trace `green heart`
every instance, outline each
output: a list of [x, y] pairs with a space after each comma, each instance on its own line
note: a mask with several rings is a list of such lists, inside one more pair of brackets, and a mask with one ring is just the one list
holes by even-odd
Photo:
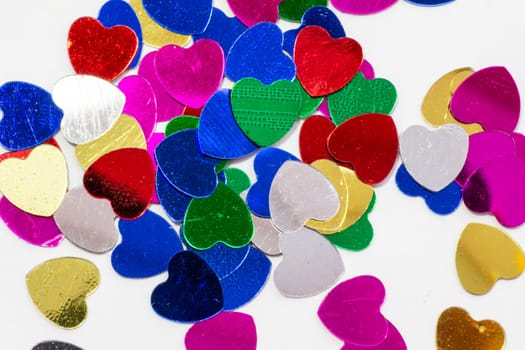
[[231, 94], [231, 102], [233, 114], [237, 123], [245, 135], [253, 142], [259, 146], [263, 147], [272, 145], [283, 137], [290, 130], [298, 116], [303, 104], [303, 99], [300, 92], [295, 84], [286, 80], [279, 80], [269, 85], [265, 85], [259, 81], [253, 78], [244, 78], [236, 83], [232, 89]]
[[192, 116], [177, 116], [169, 121], [165, 128], [165, 138], [172, 134], [179, 131], [189, 129], [194, 129], [198, 127], [199, 123], [199, 118]]
[[200, 250], [207, 249], [220, 242], [234, 248], [245, 246], [251, 241], [253, 234], [253, 224], [250, 211], [243, 200], [234, 191], [224, 184], [219, 183], [216, 189], [211, 196], [204, 198], [193, 198], [188, 206], [185, 216], [183, 226], [183, 234], [188, 244], [192, 247]]
[[353, 225], [346, 229], [337, 233], [323, 236], [335, 245], [341, 248], [354, 251], [359, 251], [368, 247], [372, 240], [373, 236], [373, 228], [368, 219], [368, 215], [372, 210], [374, 206], [376, 197], [374, 192], [371, 201], [366, 211], [358, 221], [356, 221]]
[[285, 20], [297, 22], [300, 22], [305, 11], [314, 6], [327, 6], [327, 0], [285, 0], [279, 4], [279, 17]]
[[328, 96], [328, 106], [333, 121], [335, 125], [339, 125], [351, 117], [368, 113], [372, 113], [391, 114], [397, 100], [397, 93], [395, 87], [390, 81], [382, 78], [367, 80], [360, 71], [347, 85], [340, 90]]
[[234, 192], [240, 195], [243, 191], [247, 190], [251, 185], [250, 179], [246, 173], [242, 170], [237, 168], [228, 168], [223, 170], [226, 176], [226, 182], [227, 186], [231, 188]]
[[301, 118], [307, 118], [319, 107], [323, 100], [323, 97], [314, 97], [310, 96], [302, 86], [298, 80], [299, 79], [295, 79], [294, 82], [298, 88], [301, 93], [303, 101], [301, 111], [300, 109], [299, 116]]

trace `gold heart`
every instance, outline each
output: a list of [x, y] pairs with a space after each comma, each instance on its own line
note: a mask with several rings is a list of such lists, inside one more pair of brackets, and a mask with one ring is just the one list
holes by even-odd
[[43, 144], [33, 149], [26, 159], [10, 158], [3, 160], [0, 164], [0, 190], [10, 202], [19, 208], [31, 214], [42, 216], [51, 216], [59, 207], [66, 193], [68, 181], [68, 176], [66, 162], [60, 149], [54, 146], [47, 144]]
[[470, 223], [464, 229], [458, 243], [456, 253], [456, 269], [461, 283], [465, 290], [473, 294], [479, 295], [487, 293], [493, 286], [498, 279], [512, 279], [518, 277], [523, 271], [525, 267], [525, 256], [519, 245], [511, 239], [508, 235], [496, 228], [484, 224], [476, 223]]
[[374, 194], [374, 189], [371, 185], [363, 183], [357, 176], [354, 171], [344, 167], [340, 167], [340, 169], [343, 174], [348, 189], [349, 195], [348, 199], [349, 203], [345, 219], [339, 231], [341, 231], [346, 229], [358, 221], [366, 212]]
[[94, 291], [98, 285], [100, 280], [100, 276], [99, 271], [95, 265], [88, 261], [80, 258], [67, 257], [47, 261], [33, 268], [26, 276], [26, 285], [33, 302], [42, 314], [52, 322], [61, 327], [70, 329], [78, 327], [86, 318], [87, 312], [86, 297]]
[[437, 326], [437, 350], [499, 350], [503, 349], [505, 342], [505, 335], [501, 326], [496, 322], [491, 320], [475, 321], [470, 316], [465, 310], [457, 307], [453, 307], [444, 311], [439, 318]]
[[123, 113], [117, 120], [113, 127], [100, 137], [90, 142], [82, 144], [78, 144], [75, 149], [76, 157], [83, 168], [86, 169], [99, 158], [103, 155], [115, 150], [126, 148], [137, 148], [146, 149], [146, 142], [144, 134], [139, 124], [136, 119]]

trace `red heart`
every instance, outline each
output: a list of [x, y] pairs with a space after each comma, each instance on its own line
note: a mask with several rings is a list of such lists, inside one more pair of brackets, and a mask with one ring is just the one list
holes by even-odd
[[91, 195], [100, 198], [105, 198], [109, 200], [116, 215], [125, 219], [133, 219], [138, 217], [144, 213], [151, 201], [154, 192], [155, 172], [151, 158], [149, 154], [146, 150], [134, 148], [125, 148], [110, 152], [102, 156], [91, 165], [86, 171], [84, 175], [83, 182], [86, 189]]
[[297, 77], [304, 89], [312, 96], [324, 96], [339, 90], [349, 83], [358, 71], [363, 61], [363, 53], [360, 44], [356, 41], [350, 38], [343, 38], [333, 39], [330, 35], [324, 28], [317, 26], [307, 26], [298, 33], [294, 50], [294, 61], [296, 65], [297, 73]]
[[384, 180], [388, 175], [392, 169], [396, 160], [398, 152], [398, 137], [396, 127], [391, 117], [387, 115], [379, 114], [364, 114], [347, 120], [338, 126], [331, 134], [328, 139], [328, 151], [334, 158], [340, 161], [353, 164], [357, 177], [363, 182], [369, 184], [376, 184]]
[[[0, 163], [4, 160], [9, 158], [26, 159], [34, 148], [30, 148], [25, 150], [8, 152], [1, 154], [0, 155]], [[61, 149], [60, 147], [54, 138], [52, 138], [43, 143], [48, 144], [54, 146], [59, 149]]]
[[113, 80], [125, 71], [132, 61], [137, 51], [138, 45], [138, 40], [136, 35], [132, 29], [123, 25], [119, 25], [109, 28], [104, 27], [97, 19], [89, 17], [81, 17], [74, 22], [71, 26], [68, 35], [68, 52], [70, 60], [74, 70], [78, 74], [82, 74], [93, 75], [111, 81]]

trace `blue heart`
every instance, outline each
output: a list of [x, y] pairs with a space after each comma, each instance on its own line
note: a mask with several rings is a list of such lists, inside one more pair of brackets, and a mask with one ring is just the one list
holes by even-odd
[[269, 195], [271, 184], [277, 172], [283, 163], [289, 160], [299, 161], [299, 159], [293, 155], [283, 150], [277, 148], [269, 147], [260, 151], [254, 159], [254, 170], [257, 177], [257, 181], [252, 186], [247, 193], [246, 202], [251, 211], [257, 216], [269, 218], [270, 216], [269, 205]]
[[132, 29], [138, 37], [138, 45], [137, 52], [133, 60], [128, 68], [129, 69], [136, 67], [140, 60], [142, 49], [142, 29], [139, 20], [132, 7], [126, 2], [122, 0], [110, 0], [102, 6], [99, 12], [98, 19], [105, 27], [109, 28], [118, 25], [123, 25]]
[[154, 276], [167, 270], [169, 261], [174, 255], [182, 250], [182, 246], [177, 233], [169, 223], [160, 216], [148, 210], [140, 217], [134, 220], [119, 220], [118, 227], [122, 237], [122, 242], [113, 251], [111, 257], [112, 266], [116, 272], [125, 277], [132, 278], [141, 278]]
[[192, 197], [199, 198], [207, 197], [213, 193], [218, 183], [217, 175], [215, 171], [215, 167], [221, 160], [204, 155], [200, 150], [198, 146], [196, 129], [188, 129], [174, 133], [167, 137], [159, 144], [155, 150], [155, 155], [159, 169], [172, 186]]
[[248, 28], [235, 17], [232, 18], [227, 16], [219, 9], [214, 7], [212, 12], [210, 21], [204, 32], [193, 35], [193, 40], [197, 41], [201, 39], [211, 39], [216, 41], [222, 48], [225, 56], [226, 56], [235, 40]]
[[159, 200], [160, 204], [170, 219], [177, 223], [183, 222], [186, 210], [192, 198], [179, 190], [170, 184], [161, 171], [158, 171], [156, 177], [156, 193]]
[[151, 298], [151, 304], [154, 310], [160, 315], [171, 320], [183, 322], [194, 322], [206, 319], [211, 317], [222, 311], [224, 303], [222, 290], [220, 282], [216, 274], [206, 262], [197, 255], [189, 251], [183, 251], [178, 253], [170, 260], [168, 271], [169, 275], [167, 280], [156, 287], [152, 293]]
[[455, 211], [459, 205], [462, 197], [462, 191], [459, 185], [454, 181], [442, 190], [437, 192], [430, 191], [422, 186], [413, 179], [406, 169], [404, 165], [401, 165], [396, 174], [396, 183], [401, 192], [409, 196], [421, 196], [430, 210], [437, 214], [446, 215]]
[[243, 157], [257, 150], [258, 147], [249, 140], [240, 129], [235, 120], [230, 102], [230, 90], [219, 90], [208, 100], [201, 113], [198, 131], [198, 139], [200, 147], [203, 153], [215, 158], [226, 159], [233, 159]]
[[0, 143], [6, 148], [14, 151], [28, 149], [36, 146], [46, 141], [58, 132], [63, 115], [63, 111], [53, 102], [51, 94], [39, 87], [25, 82], [8, 82], [0, 87], [0, 108], [3, 112], [3, 117], [0, 121]]
[[284, 53], [282, 48], [283, 40], [283, 36], [279, 27], [272, 23], [262, 22], [246, 30], [233, 44], [227, 56], [226, 63], [226, 76], [234, 82], [246, 77], [254, 78], [260, 81], [264, 84], [269, 85], [275, 81], [280, 80], [292, 80], [295, 76], [295, 65], [291, 58]]
[[344, 28], [338, 18], [329, 8], [322, 6], [314, 6], [307, 10], [303, 15], [300, 26], [296, 29], [289, 30], [284, 33], [284, 38], [283, 49], [293, 57], [293, 54], [296, 38], [300, 30], [307, 26], [314, 25], [322, 27], [330, 34], [332, 38], [340, 38], [346, 36]]
[[167, 29], [176, 33], [188, 35], [202, 33], [206, 28], [210, 20], [212, 12], [212, 0], [142, 0], [144, 8], [149, 16], [162, 27]]
[[430, 6], [434, 6], [443, 5], [451, 2], [455, 0], [404, 0], [406, 1], [413, 4], [417, 5]]

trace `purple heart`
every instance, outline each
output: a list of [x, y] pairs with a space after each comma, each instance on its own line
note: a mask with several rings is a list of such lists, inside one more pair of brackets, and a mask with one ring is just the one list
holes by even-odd
[[179, 102], [193, 108], [201, 108], [211, 96], [219, 87], [222, 81], [224, 73], [224, 54], [221, 48], [217, 42], [209, 39], [203, 39], [198, 41], [187, 49], [174, 45], [167, 45], [158, 50], [154, 63], [158, 79], [170, 95]]
[[331, 333], [348, 344], [369, 347], [378, 345], [386, 339], [388, 332], [388, 322], [380, 312], [380, 308], [384, 300], [385, 294], [385, 290], [381, 281], [375, 277], [366, 275], [357, 277], [340, 283], [329, 292], [321, 304], [318, 310], [318, 316]]
[[398, 0], [374, 0], [370, 1], [356, 0], [331, 0], [331, 4], [337, 9], [343, 12], [358, 15], [366, 15], [380, 12], [395, 4]]
[[227, 2], [235, 16], [246, 26], [251, 27], [261, 22], [267, 22], [276, 23], [278, 18], [278, 6], [284, 0], [228, 0]]
[[376, 346], [369, 347], [361, 346], [350, 344], [345, 344], [340, 350], [406, 350], [407, 348], [406, 344], [402, 336], [396, 328], [392, 323], [388, 322], [388, 333], [386, 338], [383, 342]]

